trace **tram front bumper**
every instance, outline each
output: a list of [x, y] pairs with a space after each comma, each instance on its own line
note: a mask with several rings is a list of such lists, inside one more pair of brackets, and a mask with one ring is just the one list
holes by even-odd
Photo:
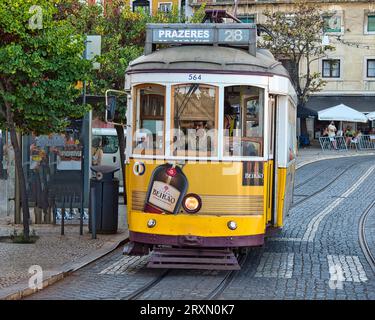
[[[226, 215], [220, 216], [180, 214], [175, 215], [171, 214], [154, 214], [137, 211], [130, 211], [128, 218], [130, 237], [130, 241], [153, 244], [167, 244], [183, 246], [201, 247], [240, 246], [262, 245], [264, 239], [265, 227], [263, 215]], [[229, 222], [235, 222], [237, 227], [234, 230], [229, 227]]]

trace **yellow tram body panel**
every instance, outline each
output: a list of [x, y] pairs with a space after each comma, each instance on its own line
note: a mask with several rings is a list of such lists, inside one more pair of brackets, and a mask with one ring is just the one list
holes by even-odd
[[285, 217], [290, 208], [292, 201], [294, 185], [294, 178], [296, 170], [295, 163], [292, 163], [289, 167], [285, 168], [278, 168], [278, 174], [277, 172], [278, 181], [277, 186], [278, 184], [277, 192], [277, 204], [276, 208], [277, 212], [276, 227], [282, 227], [284, 223]]
[[[260, 235], [265, 233], [266, 227], [271, 218], [273, 197], [270, 193], [273, 179], [273, 160], [264, 162], [254, 161], [252, 169], [259, 179], [253, 179], [247, 186], [244, 175], [245, 166], [243, 162], [216, 162], [212, 161], [202, 162], [186, 161], [183, 171], [188, 180], [188, 188], [187, 193], [193, 193], [199, 195], [202, 200], [202, 206], [200, 211], [194, 214], [188, 214], [182, 209], [176, 214], [156, 214], [143, 212], [147, 192], [152, 174], [155, 169], [166, 162], [165, 160], [130, 159], [127, 168], [128, 222], [130, 231], [151, 234], [178, 236], [179, 235], [191, 235], [209, 237], [222, 237]], [[134, 168], [138, 163], [142, 163], [145, 169], [142, 175], [134, 174]], [[228, 221], [235, 221], [238, 227], [234, 230], [230, 230], [227, 225]], [[147, 227], [148, 219], [156, 219], [156, 225], [152, 228]]]
[[[224, 195], [263, 196], [264, 192], [264, 186], [242, 186], [242, 166], [243, 162], [218, 162], [206, 160], [207, 162], [202, 160], [192, 161], [187, 160], [183, 170], [189, 181], [189, 188], [188, 192], [193, 192], [199, 194], [206, 194], [222, 196]], [[160, 165], [169, 161], [164, 160], [130, 159], [128, 166], [127, 179], [129, 190], [136, 191], [147, 191], [148, 186], [153, 170]], [[145, 166], [145, 173], [141, 176], [134, 175], [133, 168], [136, 162], [142, 162]], [[264, 164], [265, 169], [268, 162], [259, 162]], [[176, 162], [173, 159], [169, 162]]]

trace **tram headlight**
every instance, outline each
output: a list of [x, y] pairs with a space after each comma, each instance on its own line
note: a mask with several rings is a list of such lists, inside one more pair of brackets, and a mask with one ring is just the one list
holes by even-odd
[[184, 197], [182, 205], [183, 205], [184, 210], [188, 213], [196, 213], [200, 210], [202, 205], [202, 201], [200, 197], [198, 195], [194, 194], [190, 193], [192, 194], [188, 194]]
[[229, 221], [227, 224], [227, 225], [230, 230], [233, 230], [237, 229], [237, 223], [234, 221]]
[[153, 228], [156, 224], [156, 220], [152, 219], [149, 219], [147, 223], [147, 225], [149, 228]]

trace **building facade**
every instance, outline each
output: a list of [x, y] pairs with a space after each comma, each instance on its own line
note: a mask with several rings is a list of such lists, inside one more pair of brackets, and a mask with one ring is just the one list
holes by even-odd
[[168, 12], [172, 11], [172, 8], [177, 7], [179, 12], [181, 12], [182, 6], [184, 5], [184, 1], [178, 0], [129, 0], [130, 3], [129, 3], [133, 11], [140, 7], [151, 13], [153, 15], [157, 14], [159, 12]]
[[[307, 107], [315, 111], [325, 109], [342, 103], [363, 113], [375, 112], [375, 0], [335, 0], [329, 1], [309, 0], [324, 13], [323, 17], [326, 22], [324, 41], [334, 46], [336, 50], [317, 60], [312, 67], [314, 71], [320, 72], [323, 78], [327, 83], [323, 90], [312, 95], [307, 103]], [[264, 23], [266, 18], [263, 13], [266, 9], [272, 12], [281, 11], [293, 11], [293, 1], [278, 0], [274, 1], [263, 1], [239, 0], [235, 6], [235, 1], [219, 0], [190, 0], [189, 4], [194, 8], [198, 8], [202, 3], [206, 2], [209, 9], [224, 9], [231, 13], [235, 13], [242, 22]], [[317, 137], [327, 123], [318, 121], [316, 117], [309, 117], [300, 121], [305, 121], [310, 139]], [[352, 126], [367, 131], [373, 125], [370, 123], [361, 125], [353, 123]], [[300, 65], [302, 71], [304, 66]]]
[[[124, 3], [128, 3], [131, 8], [134, 11], [140, 8], [144, 9], [147, 12], [151, 13], [151, 15], [155, 15], [159, 12], [168, 12], [172, 11], [172, 8], [177, 7], [180, 13], [185, 4], [185, 0], [124, 0]], [[111, 2], [111, 0], [88, 0], [88, 4], [96, 4], [105, 5], [105, 3]]]

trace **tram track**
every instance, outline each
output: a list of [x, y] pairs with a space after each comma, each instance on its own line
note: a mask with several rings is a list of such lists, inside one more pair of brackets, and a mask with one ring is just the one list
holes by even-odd
[[317, 174], [307, 179], [299, 184], [295, 186], [295, 189], [298, 189], [303, 186], [310, 182], [312, 180], [316, 178], [322, 174], [330, 169], [331, 168], [325, 168], [325, 169], [321, 171]]
[[211, 291], [211, 293], [204, 299], [207, 300], [215, 300], [219, 298], [226, 288], [230, 285], [237, 274], [240, 271], [244, 265], [247, 259], [248, 255], [248, 249], [245, 254], [240, 254], [238, 260], [238, 264], [240, 265], [241, 269], [239, 270], [234, 270], [227, 272], [227, 273], [224, 278], [215, 289]]
[[[330, 180], [328, 184], [321, 188], [311, 194], [305, 196], [304, 198], [297, 202], [293, 203], [292, 208], [296, 207], [297, 206], [311, 198], [320, 193], [324, 191], [338, 179], [342, 176], [350, 169], [356, 165], [356, 163], [353, 163], [344, 169], [340, 174], [335, 176], [334, 178]], [[295, 195], [293, 196], [297, 196], [299, 195]], [[312, 180], [311, 178], [310, 182]]]
[[362, 251], [366, 259], [374, 273], [375, 273], [375, 257], [372, 253], [366, 238], [365, 228], [368, 216], [371, 211], [375, 206], [375, 199], [366, 209], [362, 214], [360, 218], [359, 225], [359, 243]]
[[[167, 269], [155, 278], [146, 284], [127, 296], [122, 298], [121, 300], [137, 300], [154, 287], [162, 281], [174, 269]], [[227, 272], [223, 279], [220, 282], [217, 287], [212, 290], [210, 294], [206, 296], [205, 300], [214, 300], [218, 298], [222, 293], [232, 282], [236, 275], [240, 270], [232, 270]], [[238, 259], [238, 263], [242, 269], [246, 261], [249, 252], [239, 255]]]
[[136, 300], [141, 297], [145, 293], [155, 286], [160, 282], [170, 273], [172, 269], [166, 269], [158, 276], [154, 279], [149, 282], [145, 285], [138, 289], [134, 292], [124, 298], [120, 299], [123, 300]]

